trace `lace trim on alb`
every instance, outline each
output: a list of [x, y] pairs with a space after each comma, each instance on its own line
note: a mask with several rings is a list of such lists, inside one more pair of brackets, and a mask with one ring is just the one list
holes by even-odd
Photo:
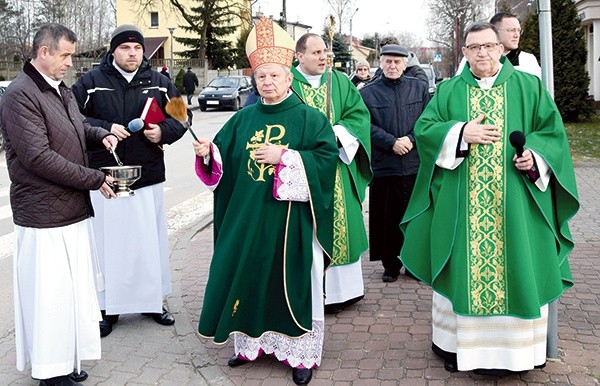
[[260, 338], [252, 338], [242, 333], [233, 333], [234, 337], [235, 353], [246, 358], [251, 361], [256, 360], [259, 355], [263, 352], [268, 355], [274, 355], [280, 361], [286, 361], [293, 368], [303, 367], [309, 369], [320, 365], [322, 356], [324, 337], [324, 321], [320, 320], [319, 321], [313, 320], [311, 331], [299, 337], [290, 337], [273, 331], [265, 332]]

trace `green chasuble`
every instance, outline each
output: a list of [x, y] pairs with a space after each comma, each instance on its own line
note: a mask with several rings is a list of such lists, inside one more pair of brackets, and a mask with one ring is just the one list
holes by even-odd
[[[312, 243], [315, 232], [319, 243], [325, 252], [326, 267], [332, 250], [333, 194], [333, 179], [338, 151], [331, 127], [324, 116], [301, 102], [298, 97], [293, 94], [277, 105], [264, 105], [259, 102], [236, 113], [217, 134], [213, 141], [221, 153], [223, 175], [214, 192], [214, 252], [198, 328], [200, 335], [211, 337], [218, 343], [225, 342], [232, 332], [241, 332], [256, 338], [268, 330], [295, 337], [312, 330], [311, 267], [313, 259]], [[259, 165], [254, 159], [254, 151], [267, 141], [287, 149], [299, 151], [310, 190], [310, 202], [280, 201], [273, 197], [275, 165]]]
[[[332, 90], [331, 125], [340, 125], [344, 127], [358, 140], [360, 147], [352, 162], [348, 165], [338, 159], [335, 182], [334, 205], [334, 246], [332, 258], [332, 265], [342, 265], [354, 263], [359, 261], [361, 254], [366, 251], [368, 244], [362, 212], [362, 203], [365, 197], [367, 187], [372, 175], [370, 164], [371, 143], [370, 138], [370, 114], [357, 89], [345, 75], [337, 71], [332, 71]], [[313, 88], [304, 77], [296, 68], [292, 68], [294, 79], [291, 86], [306, 104], [326, 114], [327, 74], [323, 74], [320, 88]]]
[[[540, 306], [557, 299], [573, 283], [567, 257], [574, 246], [567, 221], [575, 215], [579, 207], [573, 167], [564, 127], [556, 105], [537, 77], [518, 71], [503, 57], [503, 65], [493, 87], [488, 90], [481, 89], [467, 66], [461, 74], [441, 84], [414, 129], [421, 165], [412, 197], [401, 225], [406, 238], [400, 257], [410, 271], [452, 302], [455, 313], [462, 315], [505, 315], [527, 318], [540, 318]], [[481, 114], [487, 114], [484, 123], [498, 125], [502, 134], [501, 140], [491, 145], [471, 144], [468, 155], [455, 170], [439, 168], [435, 163], [448, 131], [457, 123], [470, 121]], [[509, 136], [512, 131], [523, 131], [526, 137], [525, 147], [532, 150], [546, 161], [553, 174], [548, 187], [544, 193], [514, 166], [515, 149], [510, 145]]]

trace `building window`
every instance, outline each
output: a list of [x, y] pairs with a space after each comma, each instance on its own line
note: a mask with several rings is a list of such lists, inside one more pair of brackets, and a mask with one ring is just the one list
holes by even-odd
[[153, 28], [158, 28], [159, 26], [159, 21], [158, 12], [150, 12], [150, 27]]

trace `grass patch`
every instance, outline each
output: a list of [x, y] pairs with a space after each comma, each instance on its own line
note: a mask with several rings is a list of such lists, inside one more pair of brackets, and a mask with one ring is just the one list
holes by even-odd
[[570, 123], [566, 123], [565, 125], [570, 146], [573, 160], [582, 162], [589, 161], [600, 161], [600, 114], [596, 113], [590, 120], [584, 122]]

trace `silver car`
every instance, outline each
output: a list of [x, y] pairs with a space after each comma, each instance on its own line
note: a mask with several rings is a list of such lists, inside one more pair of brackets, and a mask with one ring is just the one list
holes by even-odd
[[442, 78], [438, 76], [433, 66], [429, 64], [420, 64], [421, 67], [425, 72], [428, 78], [428, 89], [431, 96], [435, 93], [437, 84], [439, 82], [443, 79]]

